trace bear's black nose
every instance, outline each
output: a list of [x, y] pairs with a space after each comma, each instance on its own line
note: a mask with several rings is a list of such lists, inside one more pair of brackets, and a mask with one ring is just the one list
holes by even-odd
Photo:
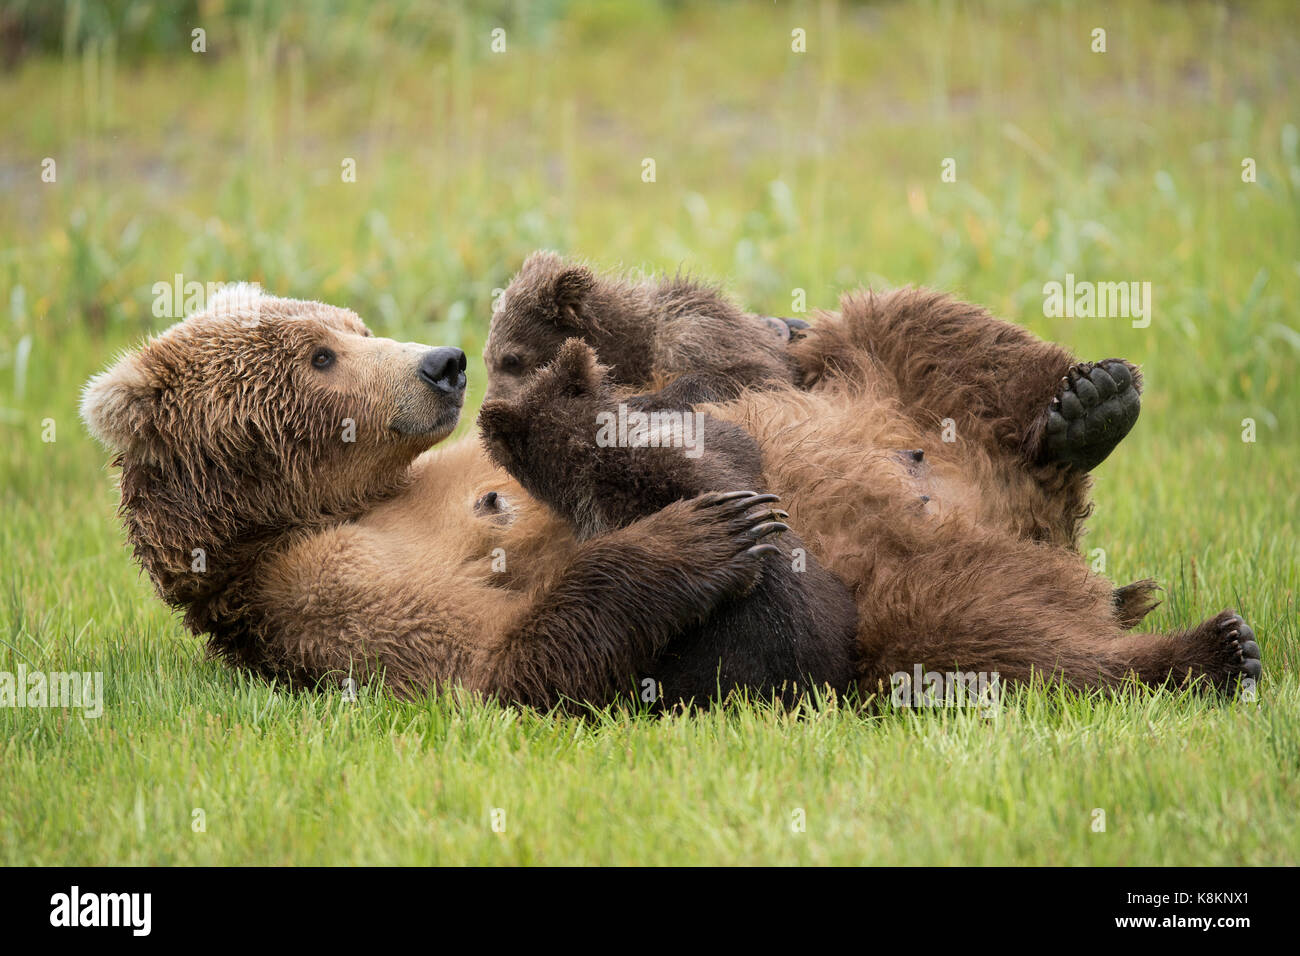
[[439, 347], [427, 351], [422, 357], [419, 367], [419, 376], [430, 385], [441, 391], [450, 393], [464, 390], [466, 383], [466, 354], [460, 349], [452, 347]]

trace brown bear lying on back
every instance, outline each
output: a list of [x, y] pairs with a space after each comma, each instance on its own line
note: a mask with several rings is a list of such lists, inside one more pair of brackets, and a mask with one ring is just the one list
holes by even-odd
[[[774, 556], [754, 547], [772, 515], [747, 496], [700, 494], [588, 537], [488, 459], [477, 435], [443, 443], [458, 419], [465, 390], [464, 353], [373, 338], [355, 313], [322, 304], [257, 296], [242, 302], [221, 299], [126, 355], [87, 386], [81, 411], [91, 431], [111, 447], [121, 468], [121, 510], [131, 547], [164, 598], [229, 662], [301, 686], [385, 677], [388, 687], [405, 694], [452, 686], [544, 708], [565, 699], [601, 704], [642, 683], [668, 648], [735, 599], [751, 594]], [[847, 587], [857, 606], [858, 683], [870, 693], [918, 665], [999, 674], [1006, 683], [1042, 676], [1082, 687], [1117, 687], [1132, 676], [1156, 686], [1194, 681], [1228, 692], [1260, 675], [1260, 651], [1243, 619], [1226, 610], [1181, 633], [1129, 633], [1151, 606], [1149, 586], [1114, 587], [1086, 566], [1070, 538], [1079, 518], [1062, 489], [1078, 487], [1080, 468], [1055, 449], [1086, 450], [1137, 381], [1123, 363], [1077, 364], [1065, 351], [972, 308], [917, 298], [887, 302], [849, 300], [840, 319], [797, 342], [802, 367], [824, 370], [812, 389], [751, 389], [707, 412], [753, 436], [762, 456], [763, 489], [779, 494], [802, 541]], [[566, 441], [590, 447], [590, 423], [575, 422]], [[933, 419], [948, 416], [959, 441], [943, 443]], [[924, 450], [924, 474], [898, 455], [899, 449]]]

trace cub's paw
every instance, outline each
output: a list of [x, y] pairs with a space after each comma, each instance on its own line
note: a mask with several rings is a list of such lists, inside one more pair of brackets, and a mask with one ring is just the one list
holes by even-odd
[[1040, 458], [1044, 462], [1062, 462], [1082, 471], [1089, 471], [1103, 461], [1136, 423], [1140, 409], [1141, 372], [1123, 359], [1113, 358], [1094, 363], [1078, 363], [1068, 370], [1046, 412]]
[[749, 491], [703, 494], [687, 503], [710, 532], [712, 557], [717, 561], [717, 567], [739, 593], [746, 593], [759, 581], [766, 555], [782, 553], [772, 539], [790, 528], [783, 520], [789, 516], [785, 511], [770, 506], [780, 499], [776, 494], [762, 494]]
[[1201, 642], [1206, 658], [1204, 674], [1218, 691], [1230, 696], [1236, 692], [1241, 681], [1248, 680], [1257, 684], [1262, 675], [1262, 662], [1260, 650], [1253, 631], [1240, 615], [1231, 610], [1226, 610], [1206, 621], [1192, 633], [1191, 639]]
[[600, 393], [604, 389], [607, 378], [608, 367], [599, 364], [596, 353], [586, 342], [579, 338], [569, 338], [563, 344], [553, 361], [534, 375], [525, 393], [529, 400], [561, 397], [576, 397]]
[[787, 342], [801, 337], [806, 330], [810, 328], [810, 324], [803, 320], [795, 318], [776, 317], [763, 315], [757, 317], [764, 323], [782, 340]]
[[510, 399], [491, 399], [482, 405], [477, 420], [484, 446], [493, 460], [513, 474], [528, 446], [558, 441], [573, 431], [591, 427], [593, 416], [586, 414], [587, 404], [604, 401], [607, 396], [606, 367], [599, 365], [594, 351], [583, 340], [572, 338], [565, 342], [552, 362], [530, 377], [522, 389]]

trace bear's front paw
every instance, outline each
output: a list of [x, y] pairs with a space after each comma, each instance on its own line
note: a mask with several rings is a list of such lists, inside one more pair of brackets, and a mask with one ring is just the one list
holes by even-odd
[[570, 338], [565, 341], [553, 361], [536, 373], [530, 381], [525, 395], [534, 400], [563, 397], [574, 398], [602, 393], [607, 377], [607, 367], [600, 365], [595, 352], [586, 342], [578, 338]]
[[717, 564], [715, 570], [723, 575], [731, 589], [745, 594], [757, 584], [762, 572], [764, 558], [770, 554], [781, 554], [780, 549], [770, 539], [791, 529], [783, 520], [789, 516], [785, 511], [765, 506], [777, 502], [780, 498], [772, 493], [761, 494], [750, 491], [736, 491], [721, 493], [708, 493], [693, 500], [691, 504], [715, 538]]

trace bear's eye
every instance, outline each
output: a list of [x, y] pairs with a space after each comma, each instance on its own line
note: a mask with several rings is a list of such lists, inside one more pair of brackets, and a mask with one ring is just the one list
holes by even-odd
[[501, 361], [501, 370], [508, 372], [516, 372], [520, 370], [523, 364], [519, 355], [515, 354], [506, 354]]
[[334, 352], [328, 348], [320, 347], [313, 353], [311, 361], [313, 366], [318, 369], [325, 369], [330, 367], [335, 361], [336, 356]]

